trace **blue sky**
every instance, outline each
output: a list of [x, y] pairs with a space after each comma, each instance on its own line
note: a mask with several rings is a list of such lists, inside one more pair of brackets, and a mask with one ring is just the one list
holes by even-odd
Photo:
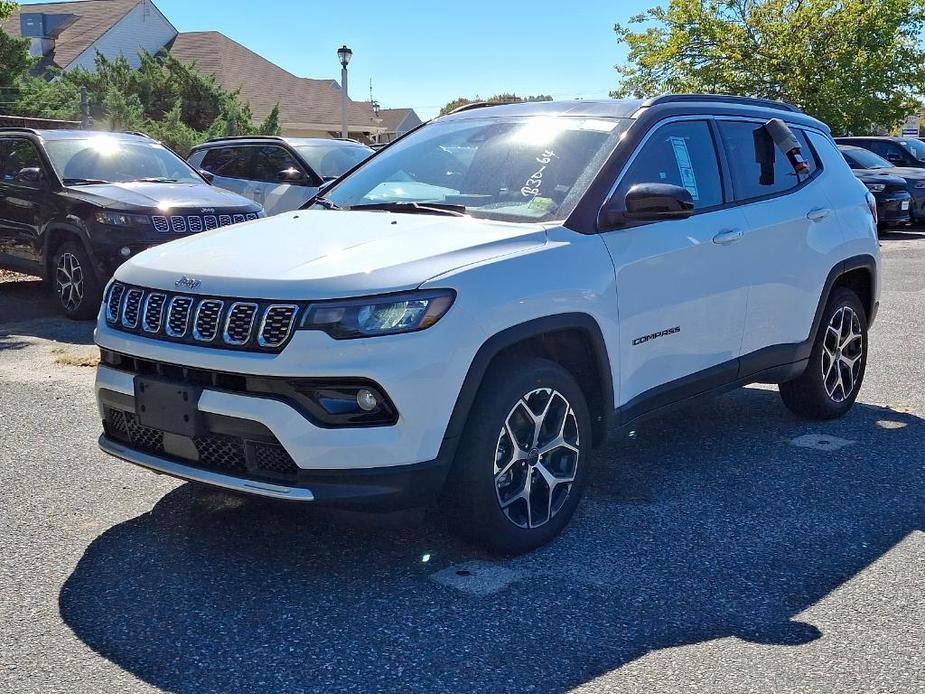
[[626, 55], [612, 31], [613, 25], [654, 4], [658, 0], [631, 0], [620, 2], [597, 0], [564, 3], [560, 0], [437, 2], [420, 3], [356, 0], [352, 3], [291, 0], [153, 0], [180, 31], [218, 30], [299, 76], [340, 79], [336, 48], [345, 43], [355, 51], [350, 67], [349, 92], [353, 99], [368, 99], [371, 78], [374, 96], [384, 107], [413, 106], [423, 118], [431, 117], [447, 102], [459, 96], [486, 96], [505, 91], [527, 94], [546, 93], [558, 99], [606, 97], [617, 81], [612, 67]]

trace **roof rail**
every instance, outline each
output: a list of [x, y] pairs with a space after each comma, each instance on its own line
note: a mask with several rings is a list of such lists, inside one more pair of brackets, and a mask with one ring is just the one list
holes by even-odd
[[798, 113], [803, 113], [799, 108], [791, 104], [781, 101], [761, 98], [730, 95], [702, 94], [665, 94], [648, 99], [642, 103], [642, 107], [649, 107], [659, 104], [685, 102], [716, 102], [764, 107]]
[[143, 137], [149, 139], [154, 139], [148, 134], [144, 132], [138, 131], [121, 131], [121, 134], [126, 134]]
[[16, 132], [34, 134], [38, 135], [38, 130], [34, 128], [25, 127], [17, 126], [0, 126], [0, 132]]
[[231, 136], [226, 136], [210, 138], [205, 142], [213, 142], [229, 140], [236, 140], [259, 139], [279, 141], [283, 141], [285, 139], [280, 136], [264, 135], [233, 135]]
[[[501, 103], [484, 101], [478, 101], [462, 105], [452, 110], [444, 115], [450, 115], [480, 108], [501, 105], [505, 105]], [[515, 103], [514, 101], [509, 103]]]

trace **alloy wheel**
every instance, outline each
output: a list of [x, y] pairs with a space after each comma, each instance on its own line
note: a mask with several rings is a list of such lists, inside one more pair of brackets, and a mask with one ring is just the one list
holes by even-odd
[[62, 305], [67, 311], [72, 312], [78, 308], [83, 300], [84, 292], [84, 283], [83, 270], [78, 259], [74, 254], [66, 252], [59, 257], [56, 267], [56, 290]]
[[826, 329], [822, 345], [822, 370], [824, 387], [829, 397], [836, 403], [844, 402], [852, 395], [859, 382], [863, 356], [863, 337], [859, 316], [850, 306], [842, 306], [835, 313]]
[[558, 391], [547, 388], [540, 388], [525, 394], [509, 412], [499, 433], [494, 462], [494, 481], [497, 500], [506, 517], [518, 527], [530, 529], [543, 525], [553, 518], [563, 506], [573, 486], [578, 468], [580, 443], [577, 417], [569, 401]]

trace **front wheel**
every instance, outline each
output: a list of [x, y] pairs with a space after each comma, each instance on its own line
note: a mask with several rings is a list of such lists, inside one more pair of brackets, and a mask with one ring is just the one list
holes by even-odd
[[780, 385], [780, 393], [784, 403], [793, 413], [805, 418], [819, 420], [833, 419], [844, 415], [853, 406], [863, 381], [866, 366], [868, 335], [866, 311], [858, 296], [849, 289], [840, 286], [834, 290], [825, 309], [806, 369], [800, 377]]
[[69, 318], [76, 320], [92, 319], [98, 314], [102, 297], [102, 288], [86, 252], [82, 246], [75, 242], [67, 241], [58, 248], [52, 260], [52, 282], [59, 309]]
[[452, 527], [467, 538], [496, 552], [514, 554], [530, 551], [550, 541], [565, 527], [577, 506], [588, 474], [591, 443], [590, 417], [583, 392], [569, 372], [554, 362], [538, 357], [497, 362], [489, 371], [476, 399], [460, 442], [447, 489], [448, 502], [455, 519]]

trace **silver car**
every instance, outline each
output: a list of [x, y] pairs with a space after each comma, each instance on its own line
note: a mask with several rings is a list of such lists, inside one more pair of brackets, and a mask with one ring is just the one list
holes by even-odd
[[259, 136], [216, 138], [192, 149], [188, 162], [216, 186], [239, 194], [262, 204], [268, 216], [297, 209], [317, 193], [323, 183], [337, 178], [371, 155], [374, 150], [358, 142], [332, 139]]

